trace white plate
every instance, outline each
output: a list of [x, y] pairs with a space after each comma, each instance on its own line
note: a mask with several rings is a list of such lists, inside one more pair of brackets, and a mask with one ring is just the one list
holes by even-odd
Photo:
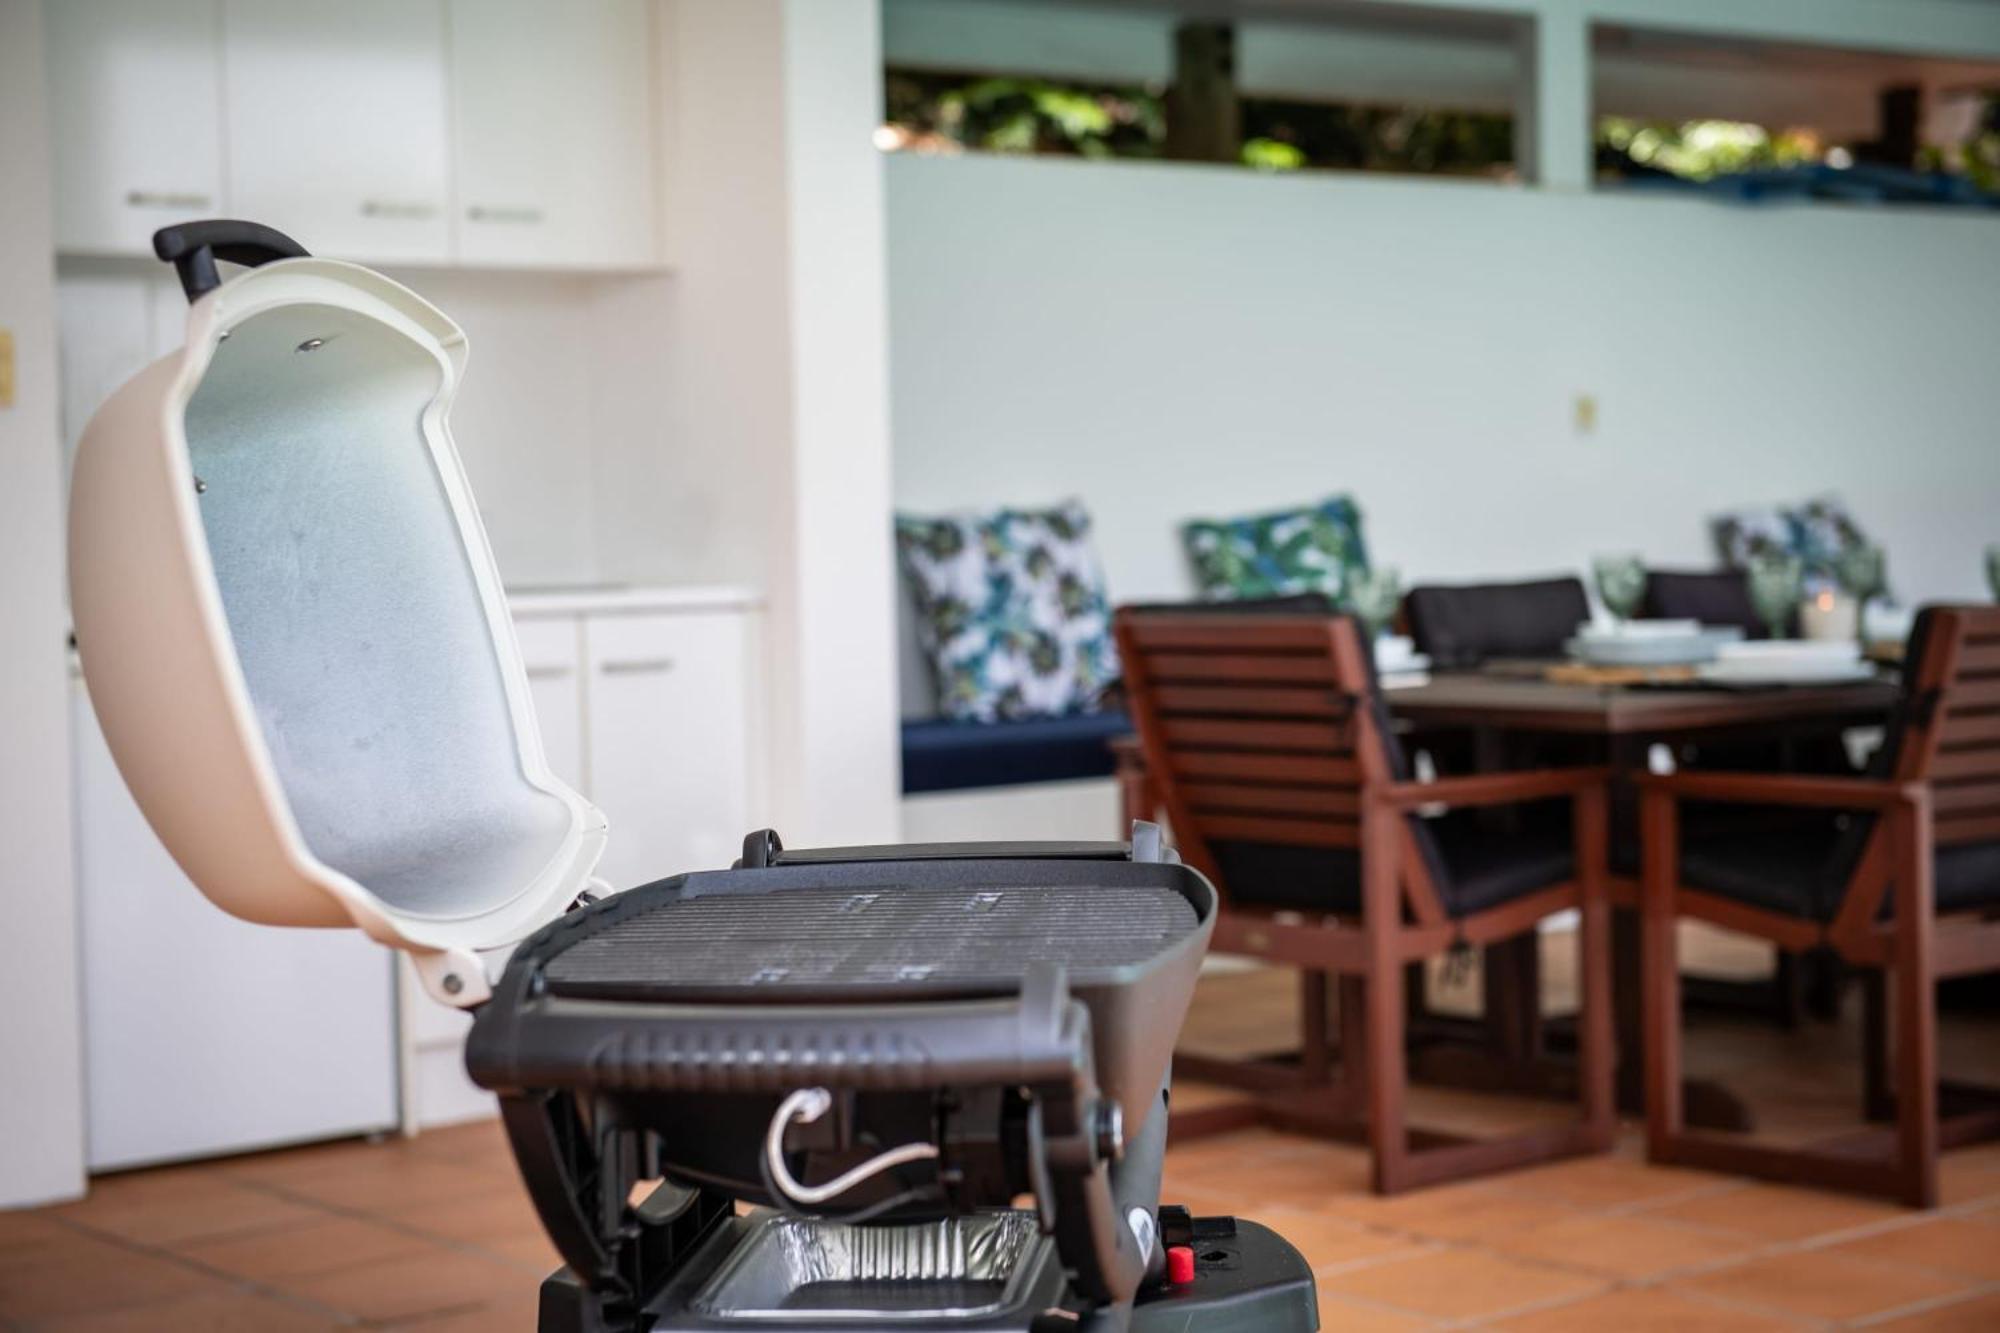
[[1696, 619], [1655, 619], [1612, 622], [1588, 622], [1578, 628], [1576, 640], [1590, 643], [1661, 639], [1684, 639], [1700, 635], [1704, 631]]
[[1697, 664], [1712, 660], [1741, 634], [1735, 627], [1720, 627], [1674, 636], [1644, 636], [1627, 639], [1605, 638], [1591, 639], [1580, 636], [1565, 646], [1574, 659], [1593, 665], [1612, 666], [1656, 666]]
[[1843, 683], [1871, 679], [1875, 673], [1873, 665], [1868, 662], [1790, 658], [1765, 660], [1744, 659], [1720, 660], [1698, 666], [1695, 674], [1703, 681], [1718, 684], [1812, 684]]
[[1860, 658], [1860, 646], [1857, 640], [1823, 640], [1785, 639], [1736, 642], [1723, 647], [1717, 655], [1720, 660], [1731, 662], [1779, 662], [1817, 664], [1829, 662], [1854, 662]]

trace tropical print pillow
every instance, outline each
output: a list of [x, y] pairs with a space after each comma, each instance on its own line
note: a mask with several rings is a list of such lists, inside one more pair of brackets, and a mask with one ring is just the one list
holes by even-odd
[[1754, 557], [1771, 552], [1799, 556], [1808, 592], [1836, 585], [1843, 555], [1871, 543], [1840, 498], [1826, 494], [1795, 505], [1746, 508], [1721, 515], [1713, 522], [1717, 541], [1725, 563], [1736, 568], [1746, 567]]
[[933, 666], [941, 713], [953, 719], [990, 721], [1096, 710], [1119, 672], [1103, 581], [1090, 541], [1091, 518], [1080, 502], [1069, 501], [1045, 511], [1002, 510], [935, 517], [897, 516], [897, 550], [916, 605], [918, 638]]
[[1350, 496], [1340, 495], [1314, 506], [1223, 520], [1193, 520], [1183, 525], [1181, 535], [1201, 596], [1212, 599], [1246, 599], [1321, 593], [1345, 609], [1352, 580], [1369, 570], [1359, 507]]

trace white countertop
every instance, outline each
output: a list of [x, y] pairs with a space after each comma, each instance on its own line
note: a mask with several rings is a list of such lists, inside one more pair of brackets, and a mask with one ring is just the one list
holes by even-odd
[[526, 585], [507, 588], [507, 599], [516, 618], [588, 614], [757, 609], [763, 606], [762, 594], [746, 587], [722, 585], [688, 586], [617, 584], [579, 585]]

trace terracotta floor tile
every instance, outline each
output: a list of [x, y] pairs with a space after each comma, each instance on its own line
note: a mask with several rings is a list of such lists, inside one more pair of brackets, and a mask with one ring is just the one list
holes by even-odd
[[1364, 1195], [1329, 1202], [1327, 1209], [1362, 1223], [1417, 1237], [1471, 1244], [1493, 1236], [1516, 1233], [1579, 1216], [1575, 1210], [1522, 1199], [1504, 1191], [1468, 1186], [1459, 1190], [1445, 1189], [1420, 1191], [1391, 1198]]
[[1971, 1298], [1934, 1307], [1871, 1326], [1886, 1333], [1989, 1333], [2000, 1328], [2000, 1292], [1988, 1292]]
[[280, 1290], [359, 1319], [386, 1322], [449, 1313], [502, 1300], [515, 1300], [537, 1288], [539, 1279], [498, 1261], [413, 1241], [413, 1251], [405, 1258], [388, 1262], [364, 1264], [279, 1284]]
[[1868, 1263], [1824, 1249], [1767, 1255], [1730, 1268], [1685, 1279], [1683, 1285], [1736, 1302], [1780, 1312], [1834, 1320], [1858, 1319], [1955, 1292], [1967, 1285], [1960, 1279], [1883, 1264]]
[[1446, 1250], [1407, 1259], [1392, 1260], [1329, 1275], [1319, 1282], [1324, 1291], [1435, 1318], [1462, 1319], [1496, 1315], [1535, 1304], [1581, 1296], [1603, 1284], [1581, 1275], [1468, 1250]]
[[2000, 1236], [1995, 1235], [1993, 1227], [1971, 1220], [1937, 1217], [1830, 1246], [1829, 1253], [1854, 1255], [1866, 1260], [1932, 1270], [1992, 1281], [2000, 1281]]
[[1245, 1153], [1235, 1159], [1218, 1158], [1196, 1164], [1176, 1163], [1172, 1178], [1204, 1192], [1226, 1191], [1236, 1197], [1311, 1208], [1329, 1197], [1364, 1190], [1368, 1187], [1368, 1163], [1361, 1153], [1309, 1145], [1307, 1152], [1266, 1151]]
[[0, 1316], [23, 1321], [41, 1321], [161, 1303], [198, 1296], [228, 1294], [233, 1286], [189, 1267], [104, 1241], [87, 1240], [84, 1244], [68, 1249], [60, 1262], [19, 1265], [0, 1271]]
[[412, 1320], [390, 1323], [382, 1327], [397, 1333], [527, 1333], [537, 1327], [539, 1312], [537, 1293], [531, 1291], [525, 1295], [508, 1296], [482, 1305]]
[[1554, 1164], [1506, 1176], [1507, 1188], [1521, 1197], [1587, 1209], [1600, 1209], [1653, 1203], [1703, 1193], [1727, 1182], [1727, 1178], [1699, 1171], [1657, 1167], [1618, 1156], [1599, 1156]]
[[1741, 1240], [1637, 1216], [1580, 1216], [1516, 1231], [1491, 1233], [1486, 1242], [1503, 1253], [1620, 1278], [1634, 1279], [1741, 1258], [1746, 1248]]
[[475, 1241], [487, 1237], [516, 1234], [524, 1230], [540, 1230], [539, 1218], [523, 1189], [517, 1186], [467, 1198], [457, 1198], [407, 1207], [396, 1216], [397, 1224], [408, 1229], [454, 1241]]
[[1329, 1333], [1402, 1333], [1436, 1327], [1433, 1321], [1416, 1316], [1352, 1302], [1321, 1291], [1318, 1302], [1321, 1328]]
[[1495, 1326], [1527, 1333], [1757, 1333], [1778, 1333], [1799, 1328], [1793, 1321], [1728, 1308], [1656, 1288], [1625, 1289], [1500, 1320]]
[[51, 1219], [45, 1212], [0, 1212], [0, 1271], [19, 1266], [45, 1266], [61, 1262], [83, 1248], [99, 1243], [93, 1236]]
[[1940, 1162], [1939, 1178], [1941, 1202], [1948, 1206], [1988, 1198], [2000, 1198], [2000, 1171], [1978, 1160], [1966, 1160], [1947, 1154]]
[[93, 1180], [88, 1198], [51, 1210], [54, 1217], [97, 1233], [149, 1246], [164, 1246], [207, 1237], [252, 1231], [310, 1221], [316, 1214], [301, 1204], [218, 1177], [215, 1173], [182, 1168], [166, 1172], [141, 1172]]
[[36, 1327], [51, 1333], [216, 1333], [324, 1333], [344, 1327], [333, 1316], [248, 1292], [230, 1292], [57, 1320]]
[[508, 1235], [489, 1236], [471, 1243], [473, 1248], [516, 1267], [539, 1279], [561, 1266], [561, 1261], [552, 1243], [539, 1228]]
[[413, 1211], [431, 1205], [455, 1205], [471, 1208], [484, 1196], [520, 1192], [518, 1179], [455, 1163], [413, 1160], [399, 1162], [389, 1169], [359, 1169], [295, 1180], [272, 1186], [303, 1202], [401, 1220]]
[[1893, 1204], [1829, 1192], [1753, 1182], [1734, 1189], [1646, 1206], [1641, 1214], [1739, 1234], [1768, 1242], [1798, 1241], [1908, 1216], [1906, 1211]]
[[413, 1237], [383, 1224], [325, 1214], [321, 1219], [303, 1225], [206, 1240], [176, 1247], [174, 1252], [205, 1267], [263, 1285], [277, 1286], [289, 1279], [309, 1277], [362, 1264], [394, 1260], [410, 1251]]
[[1299, 1250], [1314, 1271], [1380, 1259], [1388, 1256], [1411, 1254], [1422, 1242], [1372, 1229], [1331, 1214], [1284, 1208], [1245, 1207], [1242, 1215], [1272, 1229]]

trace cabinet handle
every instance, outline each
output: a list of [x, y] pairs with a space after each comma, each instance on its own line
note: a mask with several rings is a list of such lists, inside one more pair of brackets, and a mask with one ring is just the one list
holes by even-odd
[[211, 196], [205, 193], [191, 192], [131, 190], [125, 196], [126, 205], [133, 207], [166, 207], [196, 209], [208, 208], [211, 204]]
[[675, 659], [668, 657], [661, 658], [605, 661], [599, 667], [601, 674], [614, 675], [662, 674], [673, 670], [676, 664]]
[[526, 676], [532, 680], [567, 679], [572, 673], [572, 668], [562, 665], [529, 665], [525, 671]]
[[419, 220], [434, 217], [437, 211], [436, 206], [427, 202], [368, 199], [361, 202], [362, 215], [373, 218]]
[[481, 222], [527, 224], [539, 224], [546, 220], [542, 209], [530, 207], [493, 207], [476, 205], [468, 208], [467, 215], [470, 220]]

